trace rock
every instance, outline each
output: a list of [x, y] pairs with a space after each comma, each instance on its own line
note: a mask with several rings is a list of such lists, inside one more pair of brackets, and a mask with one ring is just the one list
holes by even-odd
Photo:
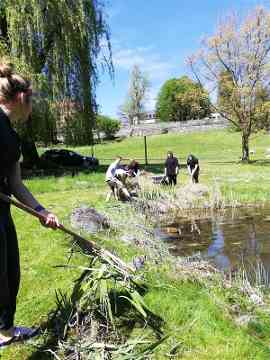
[[256, 305], [261, 305], [263, 304], [263, 300], [261, 296], [260, 296], [255, 293], [254, 293], [250, 295], [250, 299], [252, 303], [253, 302]]
[[134, 235], [130, 234], [123, 234], [120, 238], [120, 240], [124, 242], [129, 244], [132, 243], [136, 243], [137, 239]]
[[197, 184], [189, 184], [182, 188], [177, 191], [178, 195], [182, 198], [183, 194], [188, 198], [188, 194], [189, 194], [196, 197], [201, 197], [206, 195], [209, 194], [209, 190], [207, 186], [199, 183]]
[[164, 128], [161, 130], [161, 134], [167, 134], [169, 132], [168, 128]]
[[146, 256], [144, 255], [140, 255], [142, 256], [138, 256], [134, 258], [133, 259], [133, 264], [136, 270], [137, 270], [141, 269], [144, 265], [146, 260]]
[[162, 184], [163, 180], [165, 180], [165, 178], [164, 174], [159, 174], [161, 175], [156, 175], [152, 176], [152, 180], [153, 184]]
[[191, 191], [194, 195], [199, 196], [203, 196], [208, 194], [209, 192], [209, 191], [208, 187], [202, 184], [193, 184], [189, 187], [190, 193]]
[[78, 208], [77, 208], [72, 212], [71, 217], [71, 225], [76, 228], [80, 228], [90, 233], [95, 233], [102, 230], [110, 227], [109, 220], [103, 215], [97, 212], [94, 208], [90, 208], [86, 206]]
[[236, 318], [235, 321], [238, 326], [247, 326], [253, 318], [252, 316], [247, 314], [248, 315], [242, 315]]

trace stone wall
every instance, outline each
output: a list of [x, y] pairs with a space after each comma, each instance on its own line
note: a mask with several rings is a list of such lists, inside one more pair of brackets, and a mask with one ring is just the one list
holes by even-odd
[[221, 117], [215, 118], [208, 118], [197, 120], [191, 120], [183, 122], [167, 122], [151, 124], [139, 124], [133, 127], [127, 126], [122, 127], [116, 135], [120, 137], [125, 136], [145, 136], [162, 134], [169, 133], [183, 133], [190, 132], [207, 131], [215, 129], [223, 129], [229, 126], [229, 122], [225, 119]]

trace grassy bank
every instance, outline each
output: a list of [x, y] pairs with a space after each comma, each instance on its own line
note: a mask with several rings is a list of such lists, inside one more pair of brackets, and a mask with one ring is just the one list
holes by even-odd
[[[270, 143], [270, 139], [268, 134], [255, 134], [251, 139], [249, 148], [253, 150], [250, 156], [252, 163], [243, 165], [240, 161], [241, 157], [241, 138], [240, 133], [225, 131], [214, 131], [186, 134], [171, 134], [152, 136], [147, 137], [148, 151], [148, 157], [152, 166], [148, 168], [159, 172], [163, 170], [163, 161], [155, 159], [164, 159], [168, 150], [172, 150], [184, 166], [188, 154], [193, 152], [200, 160], [201, 172], [200, 181], [204, 184], [210, 186], [214, 183], [221, 189], [223, 196], [229, 200], [233, 198], [242, 202], [258, 202], [270, 200], [270, 193], [268, 189], [269, 184], [268, 181], [270, 173], [270, 158], [266, 156], [269, 155]], [[128, 138], [120, 142], [99, 144], [95, 146], [95, 156], [101, 160], [101, 164], [108, 164], [109, 160], [120, 154], [126, 158], [137, 158], [144, 162], [144, 145], [142, 137]], [[188, 181], [187, 172], [183, 168], [180, 174], [179, 181], [183, 184]], [[80, 153], [87, 155], [91, 154], [90, 147], [79, 147], [75, 149]]]
[[[266, 292], [263, 306], [257, 308], [239, 287], [225, 286], [218, 276], [203, 280], [182, 277], [179, 269], [170, 263], [149, 261], [144, 270], [144, 276], [148, 289], [144, 299], [151, 310], [164, 319], [163, 332], [171, 336], [156, 351], [153, 359], [179, 358], [184, 359], [268, 359], [270, 355], [270, 321], [267, 312], [269, 300]], [[201, 181], [211, 188], [214, 183], [220, 188], [225, 198], [237, 199], [248, 203], [269, 201], [268, 180], [270, 173], [270, 167], [265, 154], [269, 142], [267, 134], [253, 138], [251, 147], [256, 149], [254, 160], [262, 160], [246, 165], [239, 164], [240, 144], [240, 134], [223, 132], [214, 132], [185, 135], [173, 135], [153, 136], [148, 139], [150, 157], [163, 158], [169, 148], [183, 161], [190, 151], [200, 158], [202, 171]], [[64, 292], [71, 293], [73, 286], [73, 282], [81, 273], [80, 269], [55, 268], [56, 265], [66, 264], [69, 257], [69, 241], [62, 233], [42, 228], [37, 221], [17, 210], [13, 210], [21, 247], [22, 281], [18, 302], [16, 323], [28, 325], [45, 323], [48, 313], [55, 308], [55, 290], [60, 289]], [[26, 180], [27, 184], [40, 201], [58, 215], [65, 225], [70, 226], [69, 217], [72, 210], [83, 204], [94, 207], [111, 216], [113, 222], [117, 223], [117, 215], [123, 223], [132, 224], [132, 215], [125, 204], [105, 203], [105, 193], [104, 174], [102, 170], [94, 174], [81, 174], [72, 178], [72, 176]], [[104, 144], [96, 146], [96, 156], [100, 158], [112, 158], [119, 154], [129, 158], [143, 157], [142, 138], [123, 140], [121, 143]], [[0, 356], [5, 360], [30, 359], [52, 359], [52, 354], [41, 352], [38, 347], [43, 344], [46, 334], [37, 340], [21, 345], [13, 346], [0, 352]], [[131, 262], [134, 256], [144, 253], [144, 247], [120, 241], [120, 229], [101, 235], [101, 244], [107, 248], [115, 251], [127, 262]], [[238, 326], [235, 318], [248, 313], [254, 319], [245, 326]], [[75, 254], [70, 261], [72, 265], [86, 265], [86, 259], [79, 254]], [[131, 339], [138, 335], [145, 335], [144, 329], [138, 326], [130, 334]], [[182, 169], [179, 188], [188, 181], [186, 170]], [[80, 153], [89, 154], [90, 148], [76, 148]], [[161, 171], [158, 161], [154, 169]], [[138, 217], [139, 222], [145, 221], [142, 217]], [[235, 305], [238, 305], [236, 314]]]

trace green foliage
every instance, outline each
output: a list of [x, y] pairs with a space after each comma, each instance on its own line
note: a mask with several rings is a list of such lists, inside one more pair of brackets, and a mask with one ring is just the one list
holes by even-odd
[[17, 131], [22, 138], [30, 138], [42, 143], [46, 146], [57, 143], [57, 135], [56, 120], [57, 118], [54, 109], [53, 103], [49, 99], [40, 97], [36, 97], [33, 102], [33, 113], [31, 117], [28, 121], [23, 123], [19, 120], [15, 125]]
[[269, 106], [265, 106], [262, 100], [265, 96], [269, 99], [269, 77], [270, 73], [268, 64], [270, 60], [270, 30], [269, 26], [270, 16], [269, 10], [263, 7], [259, 6], [249, 12], [245, 18], [232, 14], [220, 20], [219, 25], [214, 34], [204, 39], [201, 44], [201, 49], [187, 59], [196, 78], [199, 82], [208, 88], [213, 90], [219, 87], [219, 100], [216, 105], [218, 112], [224, 113], [229, 121], [241, 129], [242, 137], [242, 161], [249, 161], [249, 136], [264, 126], [264, 122], [269, 128]]
[[61, 125], [59, 125], [59, 129], [58, 133], [62, 135], [64, 144], [75, 146], [84, 142], [83, 139], [83, 130], [84, 116], [82, 112], [76, 110], [74, 111], [70, 111], [72, 112], [67, 114], [58, 110], [57, 108]]
[[[10, 51], [4, 41], [0, 41], [0, 58], [13, 64], [16, 70], [25, 77], [31, 79], [34, 88], [33, 105], [33, 111], [31, 119], [29, 122], [24, 122], [19, 121], [15, 125], [16, 129], [22, 137], [28, 137], [40, 142], [42, 142], [46, 145], [51, 144], [56, 142], [56, 121], [57, 117], [55, 111], [52, 100], [43, 94], [48, 94], [49, 91], [48, 80], [44, 74], [40, 74], [34, 73], [30, 65], [28, 64], [22, 59], [8, 52]], [[34, 90], [36, 89], [40, 90], [37, 92]]]
[[98, 66], [97, 59], [102, 46], [106, 53], [102, 65], [112, 73], [111, 53], [108, 28], [104, 15], [105, 8], [102, 0], [80, 0], [76, 1], [56, 0], [51, 0], [44, 2], [37, 0], [6, 0], [2, 5], [0, 15], [0, 30], [3, 35], [2, 40], [5, 44], [9, 53], [21, 63], [28, 64], [32, 74], [36, 74], [36, 87], [39, 91], [43, 87], [38, 76], [45, 75], [48, 85], [45, 95], [52, 101], [57, 102], [65, 98], [78, 102], [83, 110], [80, 119], [80, 136], [76, 137], [78, 144], [90, 144], [92, 140], [92, 131], [94, 124], [96, 105], [95, 93], [98, 76]]
[[[217, 104], [221, 112], [229, 119], [233, 120], [232, 124], [232, 128], [238, 131], [242, 131], [245, 127], [238, 118], [241, 114], [241, 98], [239, 90], [235, 84], [233, 80], [232, 74], [227, 71], [222, 71], [219, 76], [218, 89], [218, 100]], [[254, 102], [251, 109], [252, 111], [252, 117], [251, 125], [249, 131], [254, 132], [265, 129], [268, 130], [270, 126], [270, 97], [269, 92], [266, 87], [262, 85], [262, 84], [259, 80], [256, 84], [254, 91]]]
[[210, 102], [208, 94], [205, 90], [201, 88], [199, 84], [194, 82], [186, 76], [184, 76], [178, 79], [174, 78], [166, 81], [159, 92], [156, 109], [161, 121], [185, 121], [191, 119], [202, 118], [208, 116], [210, 113]]
[[105, 138], [108, 139], [113, 139], [117, 131], [119, 131], [119, 130], [121, 126], [120, 121], [117, 120], [103, 115], [98, 115], [96, 119], [96, 129], [98, 133], [104, 132], [103, 133], [105, 134]]
[[232, 91], [234, 86], [233, 81], [233, 79], [231, 75], [228, 71], [224, 71], [219, 74], [218, 88], [218, 96], [217, 103], [223, 112], [227, 112], [227, 110], [230, 110], [231, 106], [230, 100], [231, 100]]

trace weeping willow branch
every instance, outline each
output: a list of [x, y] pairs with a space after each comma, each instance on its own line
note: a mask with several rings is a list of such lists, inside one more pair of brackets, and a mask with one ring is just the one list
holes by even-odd
[[30, 66], [33, 74], [42, 74], [46, 76], [48, 83], [46, 96], [50, 96], [56, 101], [61, 101], [61, 99], [70, 98], [78, 104], [82, 110], [82, 121], [81, 144], [92, 144], [92, 130], [94, 125], [96, 109], [96, 86], [98, 81], [100, 65], [104, 68], [113, 76], [113, 68], [111, 56], [110, 34], [105, 18], [105, 7], [102, 0], [50, 0], [46, 1], [40, 0], [6, 0], [0, 6], [0, 25], [1, 37], [9, 49], [9, 54]]

